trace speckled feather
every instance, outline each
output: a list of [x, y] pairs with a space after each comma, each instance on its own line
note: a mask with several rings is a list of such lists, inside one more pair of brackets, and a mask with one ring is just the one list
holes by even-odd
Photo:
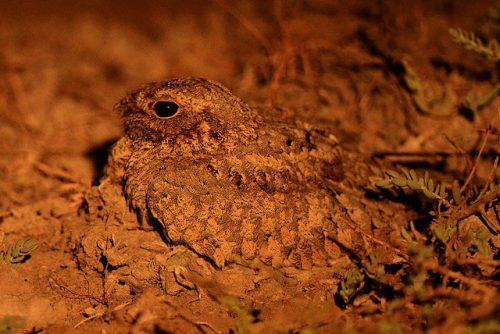
[[[144, 218], [161, 227], [170, 242], [184, 245], [221, 267], [238, 258], [245, 260], [257, 258], [274, 266], [294, 266], [298, 268], [327, 265], [329, 260], [339, 256], [339, 248], [326, 236], [336, 234], [339, 219], [345, 219], [327, 183], [340, 183], [345, 176], [346, 166], [344, 155], [334, 136], [327, 131], [292, 117], [286, 117], [280, 110], [251, 108], [218, 83], [198, 78], [189, 78], [149, 84], [123, 98], [115, 107], [123, 119], [125, 134], [114, 146], [106, 170], [107, 177], [114, 182], [123, 184], [125, 194], [131, 206]], [[155, 104], [159, 101], [175, 102], [179, 107], [175, 116], [162, 118], [155, 114]]]

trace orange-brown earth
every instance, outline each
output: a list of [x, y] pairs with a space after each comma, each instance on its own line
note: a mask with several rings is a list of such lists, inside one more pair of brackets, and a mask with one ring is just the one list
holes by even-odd
[[[53, 333], [401, 333], [405, 332], [492, 333], [500, 331], [498, 293], [498, 190], [476, 192], [462, 205], [447, 210], [460, 223], [449, 228], [449, 238], [439, 238], [436, 229], [446, 225], [446, 212], [432, 219], [428, 213], [436, 204], [418, 192], [385, 192], [364, 187], [364, 205], [394, 219], [370, 222], [386, 239], [366, 234], [363, 241], [370, 254], [350, 249], [328, 268], [287, 272], [260, 264], [238, 263], [219, 270], [181, 247], [171, 247], [150, 225], [138, 223], [135, 214], [127, 212], [123, 196], [106, 188], [87, 191], [100, 178], [109, 146], [121, 136], [121, 122], [112, 107], [124, 94], [143, 83], [187, 76], [206, 77], [223, 83], [250, 104], [293, 109], [332, 128], [341, 145], [372, 160], [372, 166], [415, 168], [420, 176], [428, 169], [432, 178], [449, 184], [456, 178], [464, 188], [463, 197], [469, 194], [467, 185], [498, 184], [499, 173], [497, 165], [499, 142], [498, 99], [493, 99], [476, 113], [458, 107], [470, 91], [482, 97], [498, 82], [498, 65], [453, 42], [447, 29], [458, 28], [475, 32], [485, 40], [499, 37], [500, 26], [493, 1], [361, 1], [341, 2], [321, 0], [218, 1], [54, 1], [0, 3], [0, 250], [5, 252], [15, 241], [31, 239], [39, 246], [17, 267], [0, 261], [0, 333]], [[419, 108], [408, 82], [410, 68], [416, 72], [426, 93], [446, 98], [428, 112]], [[364, 276], [347, 303], [342, 298], [344, 275], [355, 269]], [[85, 205], [91, 196], [98, 196], [104, 207], [97, 213]], [[352, 223], [363, 216], [353, 210]]]

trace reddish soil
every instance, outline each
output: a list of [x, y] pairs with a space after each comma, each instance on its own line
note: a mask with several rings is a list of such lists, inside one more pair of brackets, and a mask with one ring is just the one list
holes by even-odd
[[[16, 267], [0, 260], [0, 333], [421, 333], [500, 333], [499, 272], [499, 170], [497, 166], [500, 143], [498, 98], [494, 98], [476, 112], [463, 108], [463, 100], [471, 91], [481, 97], [498, 84], [498, 64], [453, 42], [447, 29], [456, 28], [474, 32], [485, 41], [500, 37], [500, 19], [494, 17], [495, 4], [491, 1], [372, 1], [282, 0], [234, 1], [218, 0], [85, 2], [52, 0], [41, 2], [0, 2], [0, 251], [6, 252], [16, 241], [30, 239], [39, 246]], [[90, 187], [99, 180], [109, 147], [121, 134], [121, 122], [112, 107], [122, 95], [144, 83], [187, 76], [203, 77], [222, 82], [251, 105], [273, 105], [294, 110], [331, 127], [343, 146], [370, 159], [377, 177], [383, 169], [414, 168], [420, 176], [427, 170], [433, 179], [445, 181], [449, 190], [455, 178], [463, 186], [465, 201], [431, 217], [428, 213], [438, 206], [419, 192], [366, 189], [366, 204], [393, 215], [394, 220], [381, 227], [397, 241], [372, 254], [359, 254], [347, 249], [345, 259], [326, 269], [287, 273], [274, 268], [236, 264], [217, 270], [192, 254], [184, 256], [182, 249], [165, 255], [169, 246], [151, 227], [140, 225], [132, 213], [113, 223], [93, 216], [83, 207]], [[435, 96], [439, 103], [428, 111], [420, 109], [408, 81], [410, 68], [415, 71], [426, 94]], [[343, 283], [353, 268], [364, 276], [347, 300], [342, 300]], [[126, 205], [120, 194], [106, 194], [120, 205]], [[388, 259], [387, 249], [398, 250], [399, 260]], [[377, 242], [374, 236], [366, 236], [366, 242]]]

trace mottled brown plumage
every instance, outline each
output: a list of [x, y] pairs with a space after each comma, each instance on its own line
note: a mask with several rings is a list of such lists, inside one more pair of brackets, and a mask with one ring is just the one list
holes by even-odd
[[346, 172], [346, 160], [334, 136], [315, 126], [285, 115], [276, 109], [252, 109], [219, 83], [197, 78], [189, 78], [149, 84], [123, 98], [116, 107], [123, 119], [125, 135], [114, 145], [105, 174], [114, 182], [123, 184], [125, 194], [131, 206], [144, 218], [159, 225], [170, 242], [184, 245], [221, 267], [238, 257], [248, 260], [256, 258], [276, 266], [294, 266], [299, 268], [326, 265], [329, 259], [338, 257], [339, 250], [327, 235], [336, 235], [340, 220], [346, 219], [333, 195], [332, 187], [340, 187]]

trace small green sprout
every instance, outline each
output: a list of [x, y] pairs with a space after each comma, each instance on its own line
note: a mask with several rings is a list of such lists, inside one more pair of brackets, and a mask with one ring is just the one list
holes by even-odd
[[364, 286], [365, 276], [358, 268], [354, 268], [347, 271], [344, 276], [344, 280], [341, 282], [340, 289], [338, 293], [342, 300], [346, 305], [351, 301], [362, 288]]
[[18, 267], [38, 246], [35, 242], [30, 239], [24, 240], [19, 240], [14, 243], [6, 252], [0, 252], [0, 260], [2, 260], [14, 267]]

